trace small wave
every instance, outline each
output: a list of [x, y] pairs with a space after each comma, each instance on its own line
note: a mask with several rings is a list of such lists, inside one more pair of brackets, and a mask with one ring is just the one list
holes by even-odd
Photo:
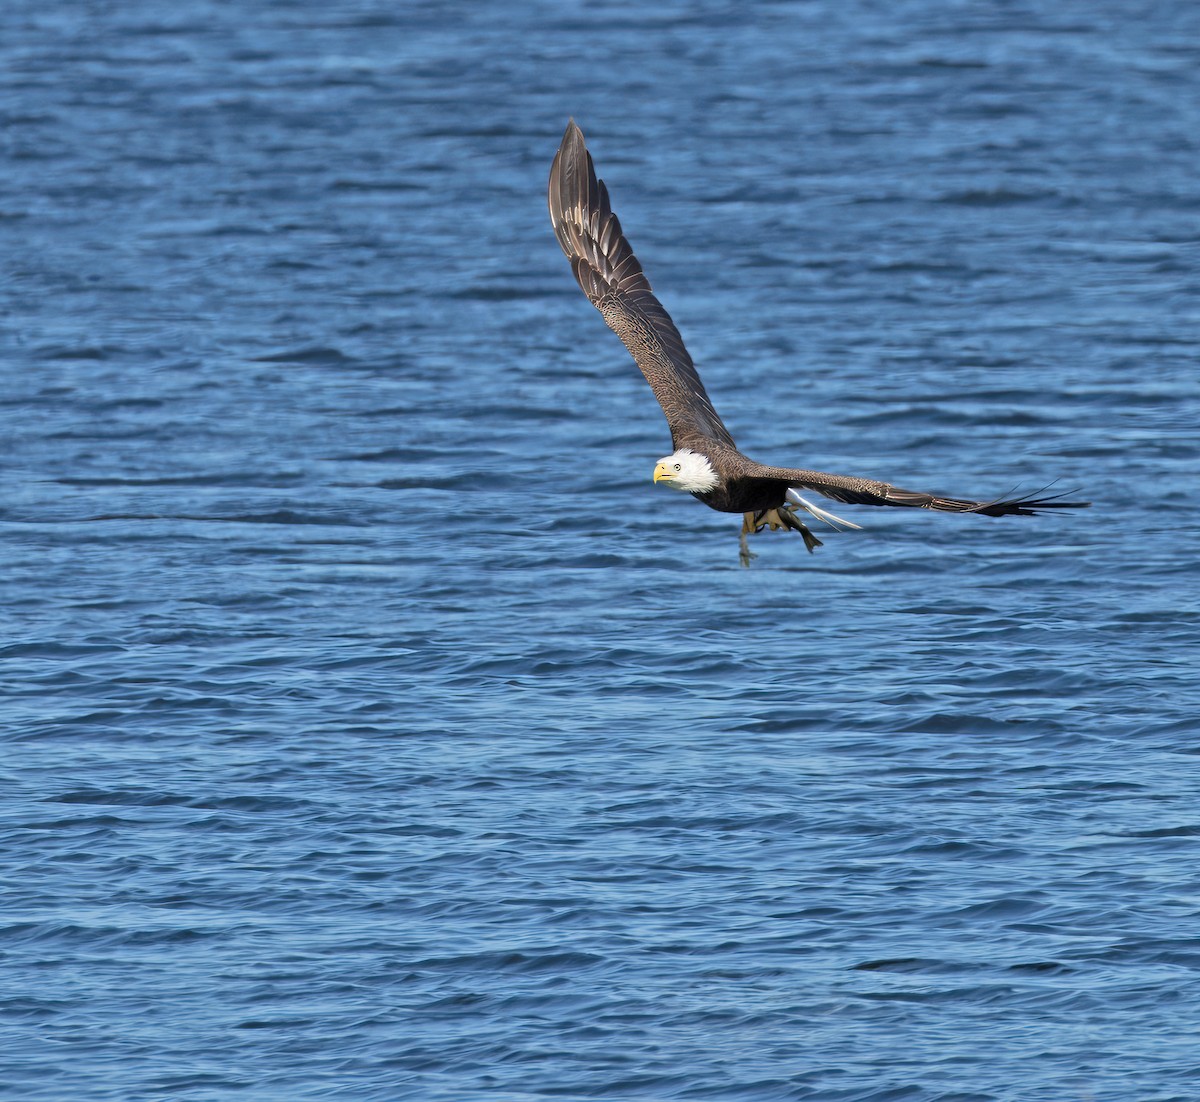
[[330, 366], [343, 366], [360, 362], [356, 358], [345, 354], [337, 348], [317, 345], [309, 345], [251, 357], [251, 362], [311, 364]]

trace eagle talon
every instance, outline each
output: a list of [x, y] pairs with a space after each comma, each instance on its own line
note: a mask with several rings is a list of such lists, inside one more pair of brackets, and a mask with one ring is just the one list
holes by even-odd
[[776, 508], [744, 513], [740, 542], [741, 551], [740, 558], [743, 566], [748, 566], [750, 561], [757, 556], [750, 552], [747, 540], [748, 534], [757, 534], [767, 529], [774, 531], [781, 530], [790, 530], [798, 532], [803, 539], [807, 550], [811, 553], [823, 544], [797, 516], [794, 508], [785, 504]]

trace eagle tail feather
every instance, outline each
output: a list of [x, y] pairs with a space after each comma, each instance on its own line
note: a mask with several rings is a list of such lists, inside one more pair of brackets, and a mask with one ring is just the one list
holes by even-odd
[[807, 500], [793, 488], [788, 488], [786, 496], [788, 501], [802, 508], [816, 518], [824, 522], [835, 530], [840, 530], [839, 525], [856, 530], [862, 530], [862, 526], [839, 517]]

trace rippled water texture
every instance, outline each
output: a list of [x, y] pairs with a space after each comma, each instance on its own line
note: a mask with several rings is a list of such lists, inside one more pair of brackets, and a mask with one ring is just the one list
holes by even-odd
[[[462, 3], [11, 0], [0, 39], [3, 474], [0, 1097], [24, 1102], [166, 1100], [803, 1100], [815, 1102], [1193, 1102], [1200, 1097], [1200, 782], [1196, 534], [1200, 9], [1191, 4], [1057, 3]], [[1024, 520], [862, 509], [812, 557], [793, 535], [763, 534], [752, 569], [737, 567], [737, 522], [649, 483], [669, 437], [644, 381], [572, 280], [545, 216], [545, 177], [568, 115], [580, 121], [628, 233], [739, 443], [759, 460], [857, 473], [960, 496], [1079, 487], [1091, 511]]]

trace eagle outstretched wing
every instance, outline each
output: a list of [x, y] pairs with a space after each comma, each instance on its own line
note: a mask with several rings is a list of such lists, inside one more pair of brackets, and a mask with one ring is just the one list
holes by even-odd
[[699, 437], [735, 447], [732, 437], [712, 405], [677, 328], [652, 291], [611, 207], [604, 182], [598, 180], [580, 128], [571, 120], [552, 164], [548, 189], [549, 214], [558, 240], [570, 262], [579, 286], [627, 348], [650, 385], [665, 415], [676, 447]]
[[989, 516], [1033, 516], [1044, 510], [1087, 507], [1090, 503], [1063, 499], [1069, 492], [1044, 496], [1044, 489], [1028, 495], [980, 501], [943, 497], [934, 494], [906, 490], [882, 481], [815, 471], [768, 467], [755, 464], [752, 476], [777, 481], [786, 481], [791, 488], [805, 488], [842, 503], [864, 505], [923, 508], [938, 511], [976, 513]]

